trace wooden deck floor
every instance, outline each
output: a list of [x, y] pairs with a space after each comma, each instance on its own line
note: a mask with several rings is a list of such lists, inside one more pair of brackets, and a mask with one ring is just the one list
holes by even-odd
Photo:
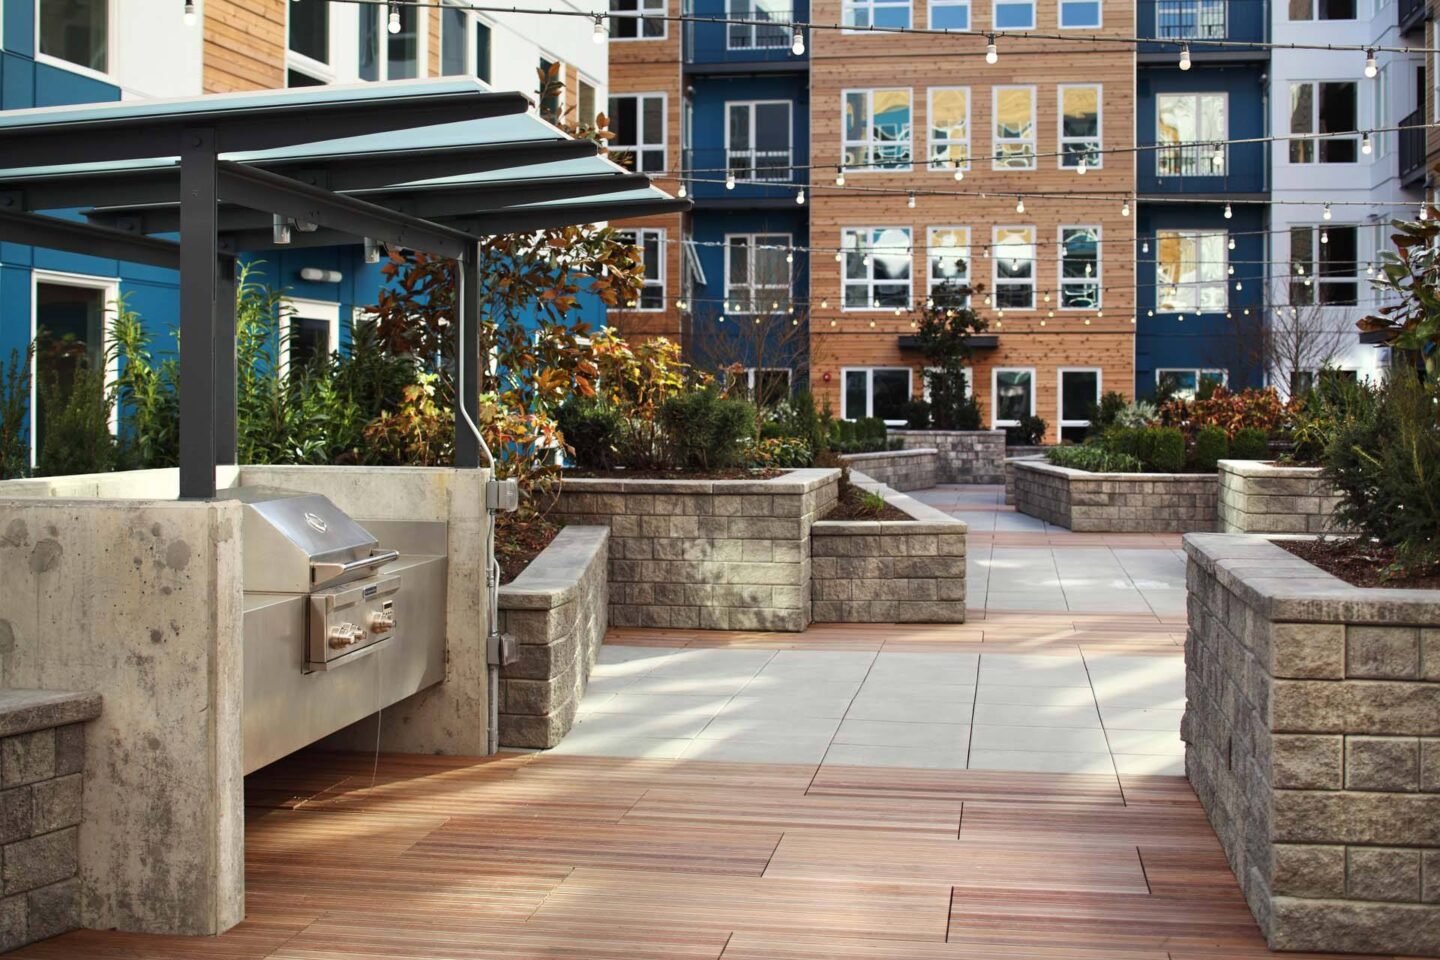
[[[421, 960], [1135, 960], [1244, 960], [1269, 956], [1200, 807], [1183, 779], [773, 765], [518, 754], [485, 759], [384, 756], [372, 778], [373, 757], [305, 752], [252, 776], [247, 784], [247, 920], [223, 937], [194, 939], [83, 931], [32, 946], [17, 955], [33, 958], [131, 960], [335, 960], [358, 957]], [[1069, 615], [983, 622], [960, 628], [886, 628], [886, 643], [1010, 645], [1084, 642], [1176, 651], [1172, 624]], [[761, 645], [764, 635], [699, 636], [672, 634], [670, 642]], [[872, 643], [851, 627], [814, 631], [816, 643]], [[615, 637], [618, 642], [654, 643], [667, 637], [638, 631]]]

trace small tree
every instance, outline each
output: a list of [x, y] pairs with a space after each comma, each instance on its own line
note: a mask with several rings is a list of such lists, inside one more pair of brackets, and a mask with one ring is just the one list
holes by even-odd
[[[785, 399], [807, 375], [809, 326], [807, 310], [776, 298], [755, 303], [750, 313], [726, 312], [724, 305], [706, 304], [691, 311], [685, 344], [687, 361], [697, 369], [715, 372], [731, 393], [743, 393], [758, 407], [769, 407]], [[763, 375], [765, 370], [789, 370], [788, 380]], [[757, 372], [752, 386], [747, 375], [749, 368]]]
[[957, 285], [947, 285], [935, 291], [914, 313], [917, 336], [925, 361], [924, 381], [928, 390], [931, 407], [931, 423], [937, 430], [975, 429], [980, 426], [978, 409], [968, 388], [965, 368], [974, 353], [969, 338], [988, 329], [988, 323], [970, 307], [971, 289]]
[[29, 470], [29, 444], [27, 438], [31, 362], [34, 356], [34, 344], [32, 341], [24, 351], [12, 350], [7, 363], [0, 370], [0, 480], [23, 477]]
[[1236, 338], [1242, 343], [1249, 343], [1254, 356], [1272, 384], [1293, 395], [1306, 375], [1332, 365], [1358, 341], [1354, 331], [1345, 321], [1335, 323], [1332, 310], [1315, 302], [1313, 287], [1305, 287], [1303, 279], [1295, 278], [1287, 284], [1278, 285], [1272, 295], [1265, 322], [1247, 336]]

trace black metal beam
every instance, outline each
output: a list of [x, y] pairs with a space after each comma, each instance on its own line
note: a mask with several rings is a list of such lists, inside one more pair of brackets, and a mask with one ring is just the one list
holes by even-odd
[[179, 494], [182, 499], [209, 499], [216, 494], [217, 430], [219, 419], [227, 414], [232, 420], [237, 416], [233, 404], [228, 411], [220, 411], [215, 381], [217, 349], [216, 311], [218, 258], [216, 229], [217, 167], [214, 132], [208, 129], [186, 131], [186, 148], [181, 154], [181, 227], [185, 240], [180, 252], [180, 355]]
[[533, 142], [516, 142], [429, 148], [422, 151], [383, 151], [330, 158], [311, 158], [257, 163], [253, 165], [292, 177], [302, 182], [340, 192], [374, 189], [405, 183], [485, 172], [492, 170], [597, 156], [598, 147], [593, 141], [576, 139]]
[[43, 215], [0, 210], [0, 240], [78, 254], [95, 256], [178, 270], [180, 264], [180, 246], [170, 241], [138, 235], [95, 225], [60, 219]]
[[187, 130], [202, 128], [214, 130], [217, 153], [257, 151], [464, 121], [525, 113], [530, 102], [519, 92], [496, 93], [473, 90], [406, 94], [402, 87], [387, 97], [308, 103], [275, 102], [244, 107], [215, 108], [184, 113], [65, 120], [62, 110], [30, 125], [0, 128], [0, 157], [12, 168], [131, 160], [182, 155], [188, 147]]
[[238, 436], [236, 336], [236, 262], [233, 257], [221, 256], [217, 268], [215, 322], [214, 384], [213, 393], [217, 407], [215, 438], [215, 458], [217, 464], [238, 464]]
[[460, 468], [478, 468], [480, 464], [479, 444], [470, 425], [478, 421], [479, 374], [480, 370], [479, 331], [481, 319], [480, 285], [476, 273], [480, 260], [478, 243], [471, 243], [466, 255], [455, 263], [455, 299], [459, 320], [459, 341], [456, 346], [456, 361], [459, 374], [457, 385], [464, 384], [464, 391], [456, 397], [454, 466]]
[[353, 235], [323, 228], [313, 232], [303, 232], [292, 230], [290, 243], [278, 246], [274, 241], [272, 228], [268, 226], [262, 229], [230, 229], [221, 231], [220, 242], [222, 251], [234, 255], [272, 250], [296, 249], [355, 245], [361, 242]]
[[179, 188], [179, 169], [172, 165], [140, 170], [117, 171], [98, 174], [93, 172], [55, 174], [8, 178], [0, 175], [0, 209], [33, 211], [69, 209], [83, 207], [127, 206], [178, 202]]
[[518, 205], [638, 190], [649, 186], [649, 178], [642, 174], [607, 173], [598, 175], [559, 177], [542, 180], [500, 181], [489, 183], [363, 192], [356, 197], [424, 219], [462, 214], [485, 213], [504, 210]]
[[688, 199], [656, 199], [657, 200], [603, 202], [590, 204], [560, 204], [531, 208], [515, 208], [476, 216], [437, 217], [436, 222], [447, 224], [468, 234], [479, 236], [523, 232], [569, 225], [686, 212], [692, 207]]

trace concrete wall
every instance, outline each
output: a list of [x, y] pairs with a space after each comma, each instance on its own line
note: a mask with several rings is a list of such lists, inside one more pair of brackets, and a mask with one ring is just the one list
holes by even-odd
[[1187, 647], [1186, 769], [1256, 919], [1273, 949], [1440, 956], [1440, 591], [1361, 589], [1350, 586], [1257, 536], [1187, 535], [1189, 629]]
[[1269, 462], [1222, 460], [1219, 464], [1219, 494], [1218, 509], [1219, 531], [1227, 533], [1335, 533], [1338, 528], [1333, 516], [1339, 497], [1335, 490], [1321, 478], [1321, 468], [1280, 466]]
[[517, 637], [518, 659], [501, 669], [499, 733], [501, 746], [540, 748], [555, 747], [570, 729], [606, 632], [608, 607], [608, 549], [610, 530], [603, 526], [568, 526], [513, 582], [500, 588], [501, 629]]
[[863, 481], [856, 474], [857, 483], [885, 495], [887, 502], [914, 518], [908, 521], [817, 521], [811, 529], [813, 590], [812, 613], [814, 621], [835, 623], [964, 622], [966, 614], [966, 523], [884, 486]]
[[999, 484], [1004, 482], [1003, 465], [1006, 454], [1004, 431], [977, 431], [897, 430], [891, 429], [888, 436], [901, 438], [904, 449], [935, 448], [939, 458], [938, 483]]
[[1015, 465], [1015, 505], [1018, 511], [1077, 532], [1212, 532], [1216, 526], [1218, 484], [1214, 475], [1194, 474], [1103, 474], [1071, 469], [1042, 462], [1020, 462]]
[[855, 470], [863, 471], [868, 477], [897, 491], [933, 488], [938, 481], [939, 469], [938, 451], [934, 448], [912, 448], [902, 450], [842, 455], [841, 459]]
[[609, 568], [610, 625], [717, 629], [802, 631], [810, 621], [810, 528], [837, 497], [838, 469], [802, 469], [765, 480], [647, 480], [565, 479], [553, 516], [570, 524], [600, 524], [610, 527]]

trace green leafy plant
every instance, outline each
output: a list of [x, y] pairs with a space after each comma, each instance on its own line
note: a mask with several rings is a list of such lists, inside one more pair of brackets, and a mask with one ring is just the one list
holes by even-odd
[[1230, 442], [1229, 458], [1240, 460], [1270, 460], [1270, 449], [1266, 431], [1253, 427], [1245, 427], [1235, 432]]
[[1396, 231], [1391, 238], [1396, 251], [1382, 251], [1380, 272], [1375, 285], [1394, 294], [1393, 301], [1358, 322], [1361, 331], [1386, 333], [1391, 347], [1418, 361], [1430, 381], [1440, 380], [1440, 288], [1440, 223], [1431, 217], [1424, 220], [1391, 222]]
[[43, 476], [91, 473], [113, 471], [120, 463], [120, 449], [110, 427], [111, 416], [114, 406], [113, 395], [106, 390], [104, 370], [91, 370], [87, 361], [81, 358], [74, 368], [68, 382], [63, 382], [57, 372], [53, 373], [40, 384], [40, 398], [45, 410], [41, 444], [37, 459], [37, 474]]
[[1015, 425], [1005, 428], [1007, 446], [1031, 446], [1040, 444], [1043, 440], [1047, 427], [1047, 423], [1043, 418], [1030, 414], [1023, 414]]
[[1124, 395], [1116, 391], [1107, 391], [1102, 396], [1091, 417], [1090, 431], [1092, 435], [1101, 433], [1107, 428], [1113, 425], [1121, 414], [1130, 404]]
[[114, 389], [122, 423], [121, 438], [127, 462], [140, 469], [175, 466], [178, 462], [179, 405], [178, 360], [173, 357], [157, 359], [152, 350], [152, 337], [139, 316], [129, 305], [127, 297], [122, 296], [116, 303], [107, 351], [115, 358], [118, 373]]
[[755, 468], [796, 468], [810, 466], [814, 460], [813, 452], [807, 443], [799, 437], [785, 436], [765, 437], [757, 441], [748, 441], [740, 457], [744, 466]]
[[884, 513], [887, 505], [886, 499], [881, 493], [874, 491], [861, 491], [859, 495], [862, 504], [865, 509], [873, 515], [878, 517]]
[[747, 401], [726, 398], [712, 385], [669, 398], [660, 408], [660, 421], [675, 452], [675, 464], [681, 468], [702, 471], [735, 466], [741, 459], [743, 441], [754, 436], [756, 411]]
[[17, 478], [27, 475], [29, 471], [28, 415], [31, 365], [34, 355], [33, 341], [24, 351], [12, 350], [5, 366], [0, 369], [0, 480]]
[[830, 425], [829, 448], [841, 453], [858, 453], [882, 451], [888, 449], [888, 428], [884, 420], [877, 418], [861, 418], [854, 420], [833, 420]]
[[417, 383], [407, 386], [401, 403], [395, 411], [383, 414], [365, 426], [364, 435], [368, 451], [367, 462], [382, 465], [442, 466], [453, 462], [454, 448], [454, 413], [437, 402], [437, 374], [421, 374]]
[[1296, 463], [1318, 463], [1337, 435], [1353, 424], [1371, 416], [1377, 401], [1377, 391], [1369, 384], [1340, 377], [1323, 375], [1316, 379], [1314, 387], [1296, 403], [1290, 413], [1290, 437], [1294, 446], [1289, 458]]
[[1158, 407], [1151, 401], [1139, 400], [1126, 405], [1115, 413], [1113, 425], [1128, 428], [1141, 428], [1155, 425], [1159, 420]]
[[971, 338], [987, 329], [989, 324], [969, 307], [971, 291], [967, 287], [952, 284], [925, 301], [915, 317], [915, 335], [925, 359], [924, 377], [930, 404], [930, 426], [942, 430], [972, 430], [980, 427], [980, 411], [973, 397], [969, 395], [966, 368], [973, 354]]
[[911, 400], [905, 404], [903, 410], [906, 420], [907, 429], [918, 430], [924, 430], [929, 428], [931, 420], [931, 404], [923, 400]]
[[1143, 470], [1143, 464], [1136, 458], [1128, 454], [1110, 451], [1099, 445], [1086, 444], [1084, 445], [1068, 445], [1053, 447], [1046, 451], [1046, 456], [1049, 462], [1058, 466], [1101, 473], [1135, 473]]
[[559, 429], [565, 443], [571, 448], [574, 461], [581, 468], [593, 470], [611, 470], [616, 464], [617, 449], [625, 428], [625, 423], [620, 411], [604, 400], [594, 397], [573, 397], [560, 407], [557, 416]]
[[1216, 470], [1218, 461], [1227, 457], [1229, 450], [1230, 442], [1225, 429], [1215, 425], [1207, 425], [1196, 432], [1193, 457], [1195, 468], [1202, 472], [1212, 472]]
[[1116, 426], [1106, 432], [1100, 440], [1105, 449], [1113, 453], [1121, 453], [1139, 460], [1146, 471], [1169, 473], [1182, 472], [1187, 458], [1184, 434], [1176, 427], [1152, 427], [1132, 428]]
[[787, 399], [776, 404], [769, 409], [770, 419], [765, 426], [772, 428], [771, 436], [796, 438], [804, 442], [814, 455], [825, 450], [828, 437], [828, 425], [816, 407], [813, 394], [807, 390], [798, 390]]

